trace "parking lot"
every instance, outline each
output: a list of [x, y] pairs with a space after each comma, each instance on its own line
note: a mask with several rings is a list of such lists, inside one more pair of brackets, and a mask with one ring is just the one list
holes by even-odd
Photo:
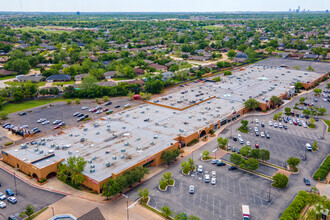
[[[16, 204], [12, 204], [5, 200], [4, 201], [8, 207], [0, 210], [0, 220], [7, 220], [9, 216], [14, 215], [19, 219], [23, 219], [18, 216], [25, 208], [29, 203], [35, 207], [35, 212], [47, 206], [64, 197], [63, 195], [58, 194], [42, 190], [32, 187], [29, 185], [16, 178], [17, 195], [15, 195], [17, 202]], [[0, 182], [2, 185], [0, 188], [0, 192], [5, 193], [6, 189], [11, 189], [15, 192], [15, 185], [14, 176], [10, 175], [5, 170], [0, 169], [0, 178], [1, 176]]]
[[[46, 105], [37, 107], [32, 109], [26, 110], [27, 114], [22, 116], [17, 115], [20, 112], [13, 113], [9, 115], [9, 119], [4, 122], [9, 123], [16, 126], [17, 125], [21, 126], [28, 125], [28, 129], [39, 128], [41, 131], [41, 135], [54, 131], [54, 127], [57, 125], [53, 125], [53, 121], [60, 120], [65, 122], [66, 127], [76, 126], [83, 122], [77, 122], [78, 117], [74, 117], [73, 115], [75, 112], [79, 112], [83, 114], [88, 114], [90, 118], [94, 119], [105, 116], [106, 114], [105, 112], [98, 114], [89, 111], [90, 108], [93, 108], [99, 105], [102, 106], [102, 110], [107, 109], [111, 110], [115, 112], [122, 110], [126, 104], [131, 104], [129, 105], [134, 106], [138, 104], [138, 102], [133, 101], [126, 97], [112, 98], [111, 100], [112, 104], [108, 106], [104, 106], [104, 104], [98, 104], [91, 100], [81, 100], [81, 104], [76, 105], [76, 104], [67, 105], [65, 102], [52, 103], [52, 105]], [[49, 124], [42, 125], [42, 124], [37, 122], [40, 118], [44, 118], [49, 121]], [[89, 108], [85, 110], [82, 110], [83, 105]], [[120, 107], [116, 108], [114, 107], [119, 105]]]
[[[194, 173], [190, 176], [184, 176], [181, 172], [181, 161], [177, 162], [161, 173], [143, 183], [140, 187], [149, 189], [150, 200], [149, 205], [160, 210], [164, 205], [168, 205], [174, 212], [184, 212], [188, 214], [193, 214], [203, 219], [242, 219], [242, 204], [250, 205], [251, 219], [278, 219], [283, 211], [288, 205], [300, 190], [309, 190], [311, 186], [306, 186], [303, 181], [303, 177], [307, 177], [311, 182], [313, 187], [316, 183], [311, 177], [326, 155], [330, 153], [330, 144], [327, 142], [329, 134], [326, 132], [323, 139], [324, 126], [321, 120], [317, 121], [315, 129], [305, 128], [302, 126], [281, 122], [287, 125], [288, 129], [269, 126], [268, 122], [273, 120], [273, 114], [249, 116], [244, 119], [249, 121], [249, 126], [250, 130], [248, 134], [237, 131], [241, 124], [239, 119], [220, 133], [219, 137], [227, 137], [236, 136], [239, 132], [244, 140], [244, 144], [240, 144], [230, 138], [229, 145], [234, 146], [239, 148], [246, 145], [246, 141], [250, 141], [252, 149], [257, 142], [261, 149], [266, 149], [270, 151], [270, 158], [269, 162], [282, 167], [286, 166], [286, 160], [290, 157], [299, 157], [301, 161], [298, 174], [290, 174], [288, 188], [280, 190], [270, 186], [270, 181], [239, 169], [232, 171], [228, 171], [228, 166], [218, 167], [208, 162], [200, 160], [203, 150], [207, 150], [212, 154], [215, 152], [217, 144], [216, 140], [210, 142], [190, 155], [194, 160], [196, 165], [203, 165], [203, 174]], [[176, 182], [174, 187], [168, 187], [167, 191], [163, 192], [158, 189], [159, 180], [164, 172], [171, 172], [173, 178]], [[205, 171], [210, 174], [213, 170], [217, 172], [215, 186], [210, 183], [205, 183], [204, 179]], [[276, 172], [276, 169], [261, 164], [257, 171], [270, 176]], [[313, 144], [314, 140], [318, 142], [319, 150], [315, 152], [306, 151], [305, 144], [308, 143]], [[254, 127], [258, 127], [259, 131], [268, 132], [270, 135], [270, 139], [255, 135]], [[127, 194], [132, 201], [138, 199], [138, 192], [135, 188]], [[287, 103], [279, 110], [284, 112], [284, 108], [298, 101], [300, 97], [295, 97], [292, 102]], [[189, 194], [189, 186], [194, 184], [195, 190], [195, 194]], [[229, 159], [230, 154], [226, 154], [223, 158]], [[306, 96], [312, 99], [314, 95], [308, 94]], [[256, 118], [260, 121], [258, 123], [254, 122]], [[265, 127], [261, 127], [261, 123], [265, 123]], [[254, 123], [251, 123], [253, 117]]]

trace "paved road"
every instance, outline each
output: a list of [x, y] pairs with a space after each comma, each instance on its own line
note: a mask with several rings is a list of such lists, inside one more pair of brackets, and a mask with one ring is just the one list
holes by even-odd
[[[35, 188], [16, 178], [17, 193], [16, 197], [18, 201], [17, 203], [13, 205], [6, 201], [7, 206], [5, 209], [1, 209], [0, 214], [0, 220], [4, 220], [8, 218], [8, 216], [13, 215], [17, 215], [21, 212], [25, 210], [25, 208], [29, 203], [35, 207], [35, 212], [55, 202], [60, 199], [66, 196], [55, 193], [50, 192]], [[9, 188], [15, 192], [15, 185], [14, 176], [1, 169], [0, 170], [0, 181], [2, 185], [0, 188], [0, 192], [5, 193], [5, 190]], [[19, 216], [18, 219], [22, 219]]]

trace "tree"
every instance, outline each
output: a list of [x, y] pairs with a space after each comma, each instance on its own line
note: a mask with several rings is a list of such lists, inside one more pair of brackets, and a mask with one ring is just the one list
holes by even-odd
[[93, 76], [89, 74], [90, 75], [85, 76], [82, 80], [81, 84], [80, 85], [80, 89], [85, 90], [95, 90], [98, 86], [98, 80]]
[[232, 72], [228, 70], [227, 70], [225, 71], [224, 72], [224, 76], [231, 75], [232, 75]]
[[327, 83], [327, 87], [325, 88], [330, 89], [330, 83]]
[[316, 88], [312, 91], [314, 91], [314, 95], [317, 96], [318, 96], [322, 93], [322, 89], [318, 88]]
[[327, 111], [323, 106], [322, 108], [318, 108], [319, 115], [323, 116]]
[[208, 158], [210, 153], [208, 152], [210, 151], [204, 150], [202, 153], [202, 158]]
[[163, 151], [162, 156], [161, 154], [161, 159], [165, 161], [168, 165], [175, 160], [178, 155], [179, 157], [180, 151], [180, 150], [176, 148], [177, 149]]
[[277, 120], [282, 117], [283, 112], [282, 114], [282, 112], [277, 112], [279, 113], [275, 113], [273, 117], [273, 120]]
[[259, 107], [260, 103], [256, 100], [253, 98], [249, 98], [244, 104], [246, 109], [250, 110], [254, 110], [253, 111], [257, 108]]
[[29, 204], [29, 205], [26, 206], [25, 210], [21, 213], [23, 217], [24, 216], [28, 216], [28, 219], [31, 219], [31, 216], [34, 212], [34, 207], [33, 206]]
[[58, 95], [59, 93], [59, 89], [56, 87], [52, 87], [50, 88], [49, 89], [49, 94]]
[[286, 115], [290, 115], [291, 109], [290, 107], [286, 107], [285, 109], [285, 113]]
[[155, 94], [160, 92], [162, 90], [164, 86], [164, 82], [162, 80], [156, 79], [158, 80], [147, 80], [146, 84], [145, 85], [145, 91], [149, 93]]
[[233, 163], [238, 166], [241, 164], [242, 160], [242, 159], [241, 155], [237, 154], [238, 153], [234, 153], [230, 155], [230, 161]]
[[312, 147], [313, 152], [314, 151], [318, 150], [318, 148], [317, 141], [314, 141]]
[[172, 215], [173, 212], [172, 211], [168, 205], [166, 205], [162, 207], [161, 210], [165, 217], [168, 218]]
[[4, 111], [0, 111], [0, 118], [3, 120], [8, 119], [8, 113]]
[[306, 67], [307, 72], [308, 71], [315, 71], [310, 64], [307, 69]]
[[220, 148], [225, 148], [225, 147], [228, 143], [228, 138], [219, 137], [217, 140], [218, 144]]
[[188, 158], [188, 164], [191, 170], [195, 169], [194, 168], [194, 160], [192, 158]]
[[296, 157], [290, 157], [287, 161], [288, 165], [294, 169], [294, 170], [298, 169], [296, 167], [299, 165], [300, 161], [300, 159]]
[[252, 149], [249, 155], [249, 157], [256, 158], [254, 159], [259, 159], [260, 157], [260, 149], [256, 148], [258, 149]]
[[247, 129], [248, 121], [249, 120], [241, 120], [241, 125], [242, 123], [241, 129], [242, 127], [245, 131]]
[[122, 192], [123, 188], [124, 190], [128, 185], [126, 176], [123, 175], [119, 175], [115, 180], [119, 188], [119, 192]]
[[295, 85], [296, 90], [299, 94], [301, 88], [303, 88], [303, 84], [300, 82], [296, 82]]
[[272, 185], [276, 187], [283, 188], [285, 188], [287, 185], [289, 181], [289, 179], [285, 174], [277, 173], [277, 174], [273, 176], [273, 179], [274, 181]]
[[149, 190], [146, 188], [141, 189], [141, 188], [137, 191], [139, 192], [138, 196], [141, 197], [141, 201], [143, 202], [147, 202], [149, 195]]
[[293, 67], [294, 69], [299, 70], [300, 70], [300, 67], [297, 65]]
[[309, 109], [304, 109], [302, 113], [306, 115], [310, 115], [311, 113]]
[[300, 104], [303, 104], [306, 99], [304, 98], [306, 97], [300, 97], [299, 100]]
[[240, 150], [241, 155], [245, 156], [249, 156], [251, 149], [251, 147], [246, 145], [247, 146], [242, 147]]
[[110, 178], [111, 179], [109, 179], [107, 184], [103, 184], [103, 186], [102, 195], [107, 197], [108, 200], [110, 198], [108, 197], [115, 195], [119, 192], [119, 188], [118, 184], [114, 180]]
[[110, 96], [103, 96], [103, 100], [104, 102], [108, 102], [110, 100], [109, 97]]
[[244, 161], [244, 163], [243, 163], [245, 168], [249, 170], [255, 170], [259, 167], [259, 163], [257, 159], [252, 158], [248, 158], [250, 159]]
[[270, 159], [270, 152], [268, 150], [264, 149], [260, 150], [260, 155], [259, 156], [260, 160], [267, 161]]
[[282, 103], [282, 99], [281, 98], [276, 96], [272, 96], [270, 99], [270, 100], [273, 105], [273, 107], [280, 105]]
[[11, 70], [17, 72], [21, 74], [27, 74], [31, 68], [31, 67], [28, 61], [23, 59], [17, 59], [13, 61], [9, 61], [4, 65], [4, 69]]
[[196, 74], [197, 79], [198, 78], [202, 78], [203, 76], [203, 72], [200, 70], [198, 70]]
[[80, 104], [80, 99], [76, 98], [78, 99], [75, 99], [75, 103], [78, 104]]
[[170, 172], [166, 172], [164, 173], [162, 178], [165, 183], [168, 184], [169, 184], [171, 179], [172, 179], [171, 173]]
[[44, 88], [42, 88], [39, 92], [40, 94], [44, 96], [48, 94], [49, 94], [49, 93], [48, 89]]
[[232, 59], [233, 58], [237, 55], [236, 54], [235, 50], [232, 49], [228, 51], [227, 56]]

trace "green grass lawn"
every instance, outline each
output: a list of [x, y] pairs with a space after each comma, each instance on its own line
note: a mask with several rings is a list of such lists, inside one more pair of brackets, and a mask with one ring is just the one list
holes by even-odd
[[115, 80], [113, 81], [127, 80], [131, 80], [133, 79], [122, 77], [115, 77], [111, 79]]
[[66, 31], [64, 30], [51, 30], [51, 28], [64, 28], [61, 26], [54, 26], [50, 27], [47, 26], [43, 27], [30, 27], [14, 28], [22, 31], [30, 32], [31, 31], [37, 31], [47, 33], [62, 33]]
[[[24, 84], [24, 82], [20, 82], [10, 81], [6, 81], [8, 82], [4, 82], [4, 84], [11, 85], [12, 86]], [[46, 81], [42, 81], [42, 82], [35, 83], [38, 87], [43, 86], [46, 84]]]
[[213, 30], [222, 28], [224, 27], [220, 27], [213, 25], [209, 25], [207, 26], [203, 26], [203, 29]]
[[48, 99], [36, 100], [28, 101], [20, 103], [11, 103], [3, 106], [2, 112], [3, 111], [8, 113], [8, 114], [21, 111], [35, 107], [51, 103], [55, 102], [66, 101], [66, 99], [62, 98], [58, 98], [54, 99]]
[[73, 80], [65, 82], [55, 82], [51, 84], [53, 85], [60, 86], [64, 85], [75, 84], [75, 81]]
[[330, 132], [330, 120], [323, 119], [323, 120], [328, 126], [328, 130], [326, 131]]
[[0, 82], [2, 80], [11, 79], [16, 77], [16, 75], [12, 75], [10, 76], [5, 76], [1, 77], [0, 75]]

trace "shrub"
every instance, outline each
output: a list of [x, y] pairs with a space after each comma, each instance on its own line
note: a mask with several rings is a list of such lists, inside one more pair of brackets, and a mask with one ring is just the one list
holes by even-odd
[[47, 179], [45, 178], [42, 179], [41, 180], [40, 178], [39, 183], [43, 183], [47, 181]]
[[280, 220], [294, 219], [298, 219], [302, 210], [307, 204], [309, 200], [310, 194], [309, 194], [305, 191], [300, 191], [298, 194], [288, 207], [285, 209], [280, 218]]
[[220, 76], [216, 77], [215, 77], [212, 79], [216, 82], [222, 81], [221, 80]]
[[0, 118], [3, 120], [8, 119], [8, 114], [9, 113], [2, 111], [0, 113]]
[[330, 155], [327, 156], [327, 157], [316, 172], [314, 173], [313, 178], [316, 180], [323, 180], [327, 175], [330, 171]]
[[231, 71], [227, 70], [225, 71], [224, 72], [224, 76], [231, 75], [232, 75]]
[[69, 105], [73, 102], [72, 101], [71, 99], [67, 99], [66, 101], [67, 105]]
[[4, 144], [4, 146], [8, 146], [13, 144], [13, 142], [8, 142]]
[[187, 146], [191, 146], [199, 142], [198, 139], [194, 139], [188, 143], [187, 142]]
[[75, 103], [78, 104], [80, 104], [80, 99], [76, 98], [78, 99], [75, 99]]
[[103, 100], [104, 102], [108, 102], [110, 100], [109, 97], [110, 96], [103, 96]]
[[274, 183], [273, 181], [272, 185], [279, 188], [285, 188], [287, 185], [289, 181], [288, 177], [284, 174], [278, 173], [277, 174], [273, 176]]

